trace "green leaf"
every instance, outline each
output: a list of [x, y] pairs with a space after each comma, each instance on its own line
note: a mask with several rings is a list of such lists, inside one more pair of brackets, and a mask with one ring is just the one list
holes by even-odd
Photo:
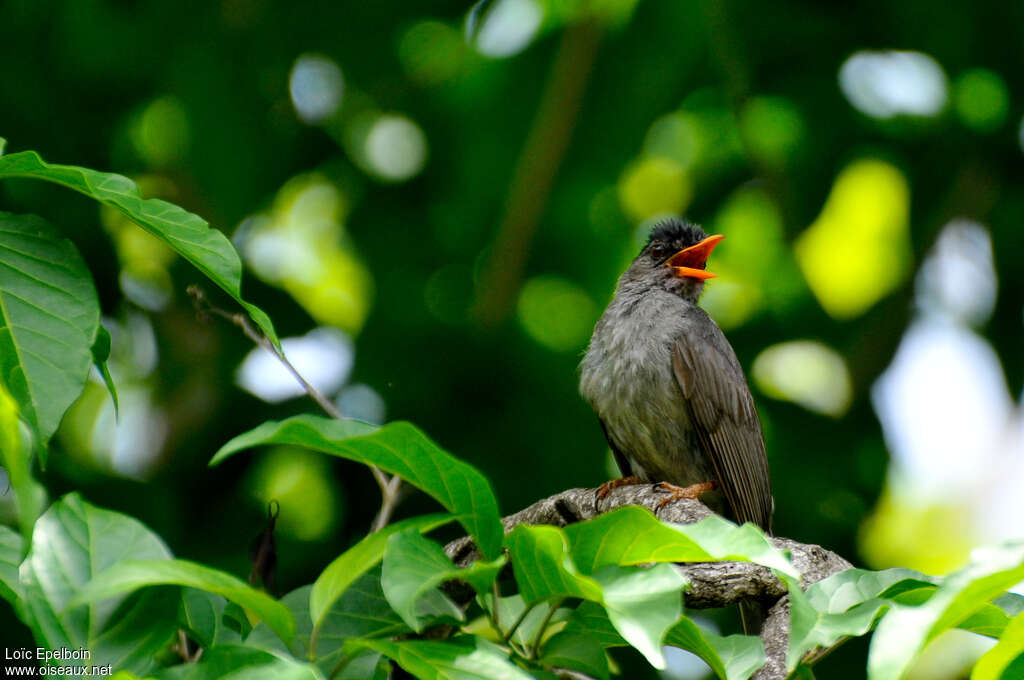
[[348, 588], [342, 596], [328, 612], [320, 629], [319, 642], [316, 651], [318, 658], [324, 651], [339, 648], [344, 641], [353, 638], [365, 638], [406, 633], [410, 630], [397, 614], [393, 611], [384, 596], [381, 585], [381, 568], [377, 566], [370, 570]]
[[330, 419], [303, 414], [281, 422], [269, 421], [231, 440], [216, 453], [210, 464], [216, 465], [236, 452], [257, 446], [272, 444], [292, 444], [376, 466], [403, 479], [432, 496], [454, 515], [474, 538], [481, 551], [488, 560], [498, 558], [503, 532], [496, 499], [488, 481], [479, 471], [442, 450], [413, 425], [403, 422], [394, 422], [374, 431], [373, 426], [358, 421]]
[[657, 668], [664, 668], [665, 663], [662, 648], [663, 640], [667, 630], [682, 616], [682, 589], [686, 584], [685, 580], [672, 564], [659, 564], [652, 567], [631, 567], [611, 565], [600, 570], [593, 575], [601, 586], [604, 594], [603, 603], [610, 619], [617, 631], [639, 651]]
[[393, 660], [406, 671], [423, 680], [532, 680], [529, 674], [512, 663], [500, 647], [474, 636], [465, 636], [443, 641], [417, 640], [398, 641], [378, 640], [359, 640], [355, 643], [375, 650]]
[[173, 204], [157, 199], [142, 199], [136, 184], [124, 176], [94, 171], [82, 167], [48, 164], [34, 151], [25, 151], [0, 157], [0, 178], [17, 177], [49, 181], [72, 189], [120, 211], [145, 230], [162, 240], [241, 304], [270, 340], [279, 348], [279, 341], [269, 318], [262, 310], [241, 298], [241, 260], [224, 233], [210, 228], [205, 220]]
[[[66, 410], [84, 389], [92, 359], [91, 351], [99, 327], [100, 311], [97, 294], [89, 271], [74, 245], [45, 221], [33, 215], [16, 215], [0, 212], [0, 378], [18, 404], [21, 414], [32, 428], [43, 448], [57, 428]], [[1, 168], [14, 156], [0, 157]]]
[[960, 624], [1008, 588], [1024, 579], [1024, 543], [1013, 543], [998, 547], [975, 551], [976, 560], [962, 569], [946, 577], [929, 600], [920, 606], [896, 605], [882, 620], [872, 639], [868, 662], [868, 675], [871, 680], [895, 680], [902, 677], [922, 648], [943, 631]]
[[115, 385], [107, 364], [111, 348], [111, 338], [109, 333], [106, 328], [100, 325], [97, 332], [96, 340], [91, 349], [94, 364], [99, 371], [106, 387], [111, 396], [113, 403], [116, 417], [118, 415], [119, 409], [118, 397]]
[[[684, 617], [666, 633], [664, 644], [682, 648], [694, 653], [703, 659], [720, 678], [728, 679], [739, 678], [745, 679], [764, 664], [765, 658], [762, 642], [754, 636], [735, 635], [723, 637], [700, 628], [690, 618]], [[593, 602], [583, 602], [571, 615], [562, 631], [591, 638], [604, 648], [622, 646], [628, 644], [615, 629], [602, 607]]]
[[290, 642], [295, 633], [295, 623], [288, 609], [279, 602], [230, 574], [202, 565], [179, 559], [160, 559], [156, 560], [122, 560], [101, 571], [74, 596], [69, 604], [75, 606], [103, 599], [135, 590], [142, 587], [157, 585], [176, 585], [197, 588], [219, 595], [243, 607], [265, 622], [286, 642]]
[[590, 573], [608, 564], [642, 564], [654, 562], [682, 562], [732, 560], [755, 562], [795, 576], [799, 575], [782, 553], [775, 549], [761, 531], [752, 524], [738, 526], [714, 515], [695, 524], [677, 525], [662, 522], [647, 509], [637, 506], [627, 506], [565, 528], [576, 564], [583, 573]]
[[517, 526], [506, 536], [506, 543], [509, 549], [519, 592], [527, 603], [554, 598], [575, 597], [596, 602], [602, 602], [603, 596], [600, 586], [595, 580], [582, 574], [571, 559], [564, 531], [556, 527], [544, 525], [531, 526], [522, 524]]
[[1024, 655], [1024, 614], [1020, 614], [1010, 621], [996, 645], [980, 658], [972, 671], [971, 680], [1002, 680], [1005, 671], [1019, 656]]
[[[499, 618], [504, 628], [510, 626], [522, 617], [510, 640], [527, 647], [531, 646], [535, 640], [541, 625], [546, 624], [553, 627], [556, 623], [567, 620], [574, 610], [567, 607], [559, 607], [555, 612], [551, 614], [551, 606], [557, 603], [550, 604], [542, 602], [536, 603], [523, 615], [527, 605], [520, 594], [499, 598]], [[603, 609], [599, 605], [594, 605], [603, 615]], [[607, 623], [613, 634], [617, 635], [611, 625]], [[629, 644], [619, 638], [623, 646]]]
[[[416, 528], [410, 528], [389, 537], [382, 565], [382, 586], [385, 596], [394, 610], [415, 632], [421, 632], [429, 620], [438, 616], [454, 618], [457, 622], [465, 619], [462, 610], [441, 594], [437, 589], [443, 582], [458, 579], [468, 582], [479, 594], [487, 591], [507, 561], [504, 555], [491, 562], [477, 561], [468, 567], [461, 569], [455, 566], [439, 544], [423, 537]], [[434, 593], [441, 596], [427, 600], [426, 595]], [[440, 610], [435, 606], [423, 606], [441, 604]]]
[[23, 537], [6, 526], [0, 525], [0, 597], [9, 602], [19, 615], [23, 597], [19, 577], [19, 571], [25, 544]]
[[548, 599], [571, 597], [602, 603], [618, 633], [645, 656], [657, 668], [664, 668], [665, 661], [661, 649], [662, 640], [666, 632], [679, 618], [682, 612], [681, 593], [685, 580], [671, 564], [661, 564], [651, 567], [608, 565], [589, 575], [582, 574], [571, 557], [565, 532], [555, 527], [518, 525], [506, 538], [520, 592], [527, 603]]
[[179, 621], [182, 627], [205, 649], [227, 644], [240, 644], [243, 638], [238, 631], [226, 624], [225, 612], [228, 602], [224, 597], [202, 590], [188, 587], [181, 589], [182, 599]]
[[288, 653], [298, 658], [314, 661], [325, 673], [329, 673], [346, 653], [345, 643], [352, 638], [397, 635], [411, 631], [391, 609], [383, 595], [380, 584], [380, 566], [373, 568], [349, 587], [330, 609], [313, 639], [314, 631], [309, 610], [311, 586], [304, 586], [285, 595], [280, 602], [288, 608], [296, 622], [296, 634], [291, 644], [287, 645], [263, 622], [258, 623], [245, 640], [245, 644], [268, 650]]
[[758, 637], [743, 635], [720, 636], [699, 626], [687, 617], [683, 617], [668, 633], [665, 639], [665, 644], [682, 648], [694, 653], [706, 662], [721, 680], [745, 680], [764, 664], [766, 660], [762, 641]]
[[21, 532], [26, 542], [31, 539], [34, 524], [41, 510], [45, 494], [42, 488], [33, 478], [31, 472], [31, 458], [24, 441], [19, 423], [17, 405], [0, 379], [0, 462], [5, 470], [10, 486], [15, 498]]
[[325, 676], [314, 667], [261, 649], [238, 645], [227, 645], [205, 650], [198, 663], [191, 663], [179, 665], [159, 673], [156, 677], [161, 680], [324, 680]]
[[904, 593], [921, 588], [934, 588], [934, 578], [909, 569], [897, 568], [878, 571], [851, 568], [833, 575], [808, 587], [806, 591], [807, 602], [818, 611], [826, 613], [842, 613], [854, 606], [876, 597], [892, 599]]
[[94, 665], [112, 664], [113, 669], [143, 674], [156, 667], [155, 657], [175, 635], [179, 595], [175, 589], [156, 589], [130, 597], [114, 597], [76, 607], [68, 607], [73, 596], [98, 573], [123, 559], [166, 560], [171, 555], [161, 540], [134, 518], [90, 505], [73, 492], [52, 505], [37, 521], [28, 554], [20, 570], [26, 614], [38, 645], [52, 649], [84, 647], [90, 651]]
[[563, 631], [589, 636], [597, 641], [604, 648], [629, 645], [615, 629], [603, 608], [595, 602], [583, 602], [573, 612], [568, 619]]
[[880, 617], [894, 604], [889, 600], [879, 597], [873, 597], [865, 600], [844, 611], [833, 613], [816, 609], [812, 604], [796, 579], [783, 574], [782, 578], [788, 587], [791, 600], [790, 617], [790, 636], [787, 657], [787, 668], [790, 672], [795, 669], [805, 654], [816, 647], [829, 647], [845, 637], [862, 635], [872, 628]]
[[434, 514], [425, 516], [411, 518], [388, 526], [365, 537], [328, 565], [314, 583], [310, 596], [309, 609], [315, 629], [331, 607], [350, 585], [382, 559], [389, 537], [397, 533], [411, 529], [421, 532], [429, 531], [455, 519], [450, 514]]
[[1000, 638], [1011, 619], [1000, 607], [992, 603], [984, 603], [978, 610], [956, 625], [957, 628], [996, 639]]
[[594, 638], [570, 632], [560, 632], [551, 637], [544, 645], [539, 663], [548, 668], [563, 668], [578, 671], [588, 676], [605, 680], [609, 680], [609, 668], [607, 658], [603, 648]]
[[932, 577], [907, 569], [893, 569], [874, 571], [851, 568], [809, 586], [806, 591], [801, 590], [797, 580], [789, 577], [784, 578], [791, 593], [791, 626], [787, 660], [788, 670], [794, 670], [805, 653], [817, 647], [830, 647], [844, 637], [862, 635], [875, 626], [880, 617], [896, 602], [921, 602], [931, 596], [935, 589]]

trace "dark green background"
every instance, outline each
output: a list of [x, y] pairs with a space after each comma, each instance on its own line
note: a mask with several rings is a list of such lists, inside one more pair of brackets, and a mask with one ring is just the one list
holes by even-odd
[[[451, 451], [488, 474], [507, 513], [567, 487], [595, 485], [606, 479], [606, 447], [595, 417], [576, 393], [581, 346], [556, 352], [531, 339], [512, 311], [498, 324], [482, 325], [464, 310], [474, 294], [471, 279], [451, 290], [453, 313], [444, 321], [428, 311], [423, 290], [430, 274], [444, 265], [504, 266], [489, 258], [512, 178], [562, 43], [589, 30], [573, 22], [547, 27], [523, 53], [494, 61], [467, 52], [455, 78], [428, 86], [411, 79], [398, 57], [399, 38], [413, 23], [434, 18], [461, 32], [468, 6], [460, 2], [177, 2], [8, 0], [0, 6], [1, 133], [9, 151], [36, 149], [49, 161], [168, 178], [178, 190], [173, 200], [230, 234], [245, 217], [266, 208], [287, 179], [316, 168], [348, 190], [353, 207], [344, 227], [376, 285], [370, 316], [356, 339], [355, 381], [369, 384], [384, 397], [390, 419], [410, 419]], [[911, 236], [916, 263], [952, 215], [976, 218], [991, 229], [1000, 288], [994, 316], [981, 331], [1000, 354], [1012, 395], [1022, 389], [1021, 312], [1024, 295], [1024, 188], [1017, 128], [1023, 106], [1011, 88], [1007, 121], [984, 135], [965, 127], [949, 109], [934, 118], [878, 122], [856, 111], [838, 89], [838, 67], [857, 49], [915, 49], [933, 56], [951, 78], [967, 69], [987, 67], [1014, 87], [1024, 73], [1024, 5], [1017, 3], [862, 2], [846, 4], [640, 0], [632, 16], [601, 30], [592, 72], [573, 75], [584, 87], [578, 113], [556, 105], [554, 117], [567, 116], [572, 134], [525, 256], [525, 276], [554, 275], [576, 282], [602, 308], [626, 259], [634, 250], [633, 225], [612, 200], [598, 230], [588, 217], [594, 197], [612, 187], [640, 152], [649, 125], [696, 92], [735, 112], [752, 96], [781, 96], [800, 112], [804, 124], [798, 146], [784, 164], [769, 169], [745, 152], [698, 177], [687, 217], [707, 223], [731, 193], [748, 182], [764, 189], [778, 204], [789, 242], [816, 219], [838, 171], [864, 153], [889, 160], [904, 173], [911, 187]], [[161, 361], [149, 384], [172, 429], [157, 471], [146, 483], [118, 479], [56, 447], [42, 479], [53, 496], [78, 487], [91, 502], [136, 515], [163, 536], [177, 555], [247, 573], [248, 541], [261, 530], [261, 509], [241, 483], [256, 457], [242, 456], [213, 471], [205, 463], [228, 438], [263, 421], [314, 408], [302, 399], [269, 406], [235, 387], [232, 373], [250, 345], [234, 327], [197, 321], [184, 290], [201, 277], [179, 261], [172, 268], [174, 298], [165, 310], [152, 314]], [[879, 497], [888, 457], [868, 395], [871, 384], [888, 363], [909, 319], [912, 276], [901, 287], [855, 320], [836, 322], [807, 294], [781, 311], [766, 310], [727, 334], [746, 368], [767, 345], [797, 338], [818, 338], [847, 357], [856, 394], [850, 411], [837, 421], [754, 392], [765, 422], [775, 493], [777, 534], [829, 547], [858, 563], [857, 528]], [[288, 98], [288, 73], [303, 53], [328, 55], [345, 73], [343, 116], [368, 102], [414, 119], [426, 135], [431, 153], [423, 172], [404, 184], [381, 183], [359, 171], [335, 136], [298, 120]], [[0, 187], [3, 209], [41, 214], [73, 237], [93, 271], [105, 314], [118, 319], [128, 304], [119, 290], [117, 256], [94, 203], [53, 186], [11, 181]], [[355, 464], [331, 461], [346, 515], [332, 534], [312, 543], [279, 537], [279, 592], [304, 584], [369, 525], [378, 503], [371, 475]], [[188, 146], [178, 158], [154, 168], [132, 149], [132, 122], [156, 96], [176, 97], [188, 117]], [[269, 312], [282, 336], [301, 335], [317, 324], [286, 293], [246, 275], [244, 294]], [[861, 677], [863, 642], [836, 653], [819, 677]], [[3, 613], [4, 642], [28, 642], [8, 610]], [[399, 509], [400, 517], [430, 508], [422, 497], [410, 496]]]

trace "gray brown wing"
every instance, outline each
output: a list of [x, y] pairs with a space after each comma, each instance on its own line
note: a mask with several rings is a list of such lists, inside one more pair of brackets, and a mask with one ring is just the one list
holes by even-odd
[[692, 423], [696, 428], [700, 442], [711, 459], [724, 493], [738, 522], [752, 521], [770, 533], [773, 507], [770, 478], [761, 429], [752, 398], [741, 368], [727, 345], [724, 353], [715, 347], [715, 340], [726, 342], [724, 338], [684, 337], [674, 345], [673, 368], [676, 379], [687, 400]]
[[614, 442], [609, 433], [605, 422], [599, 418], [600, 423], [606, 440], [613, 454], [614, 459], [618, 467], [623, 478], [629, 477], [634, 474], [633, 470], [628, 458], [624, 455]]

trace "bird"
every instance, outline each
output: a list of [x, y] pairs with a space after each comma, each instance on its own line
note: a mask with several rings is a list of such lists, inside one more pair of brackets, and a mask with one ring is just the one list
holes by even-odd
[[[581, 363], [580, 394], [594, 408], [623, 478], [602, 484], [597, 493], [602, 497], [619, 485], [653, 483], [670, 492], [661, 505], [677, 498], [699, 498], [715, 511], [740, 523], [752, 522], [770, 535], [774, 506], [769, 469], [759, 418], [741, 365], [723, 332], [698, 304], [706, 280], [717, 276], [706, 269], [707, 258], [724, 237], [706, 234], [701, 227], [678, 217], [656, 223], [646, 244], [619, 279], [613, 299], [599, 319]], [[745, 631], [759, 626], [763, 613], [741, 609]]]

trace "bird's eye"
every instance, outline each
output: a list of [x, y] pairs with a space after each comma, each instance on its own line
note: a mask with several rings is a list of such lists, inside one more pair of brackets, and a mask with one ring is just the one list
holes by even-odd
[[659, 260], [667, 254], [667, 250], [666, 246], [662, 245], [656, 245], [652, 247], [651, 252], [652, 256], [657, 260]]

